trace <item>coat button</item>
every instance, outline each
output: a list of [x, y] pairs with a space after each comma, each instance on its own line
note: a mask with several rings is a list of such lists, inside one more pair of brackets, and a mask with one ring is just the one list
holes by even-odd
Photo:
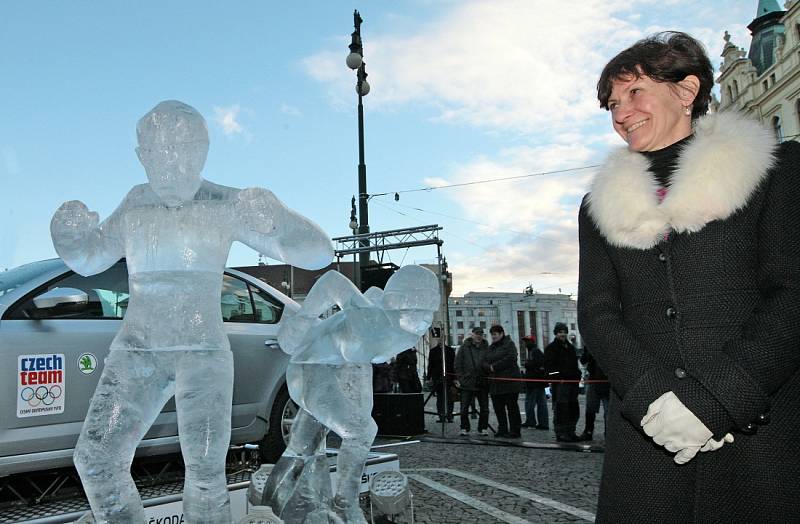
[[685, 379], [688, 375], [686, 371], [684, 369], [680, 368], [676, 368], [675, 371], [675, 376], [679, 379]]
[[676, 317], [677, 313], [677, 310], [673, 307], [668, 307], [666, 311], [666, 316], [671, 319]]
[[757, 431], [757, 427], [756, 425], [752, 423], [748, 423], [748, 424], [744, 426], [741, 430], [742, 433], [750, 435], [755, 434]]
[[662, 262], [666, 262], [667, 258], [666, 254], [662, 252], [658, 254], [658, 260]]
[[765, 413], [759, 414], [756, 420], [756, 423], [760, 425], [765, 425], [769, 423], [770, 419], [769, 414]]

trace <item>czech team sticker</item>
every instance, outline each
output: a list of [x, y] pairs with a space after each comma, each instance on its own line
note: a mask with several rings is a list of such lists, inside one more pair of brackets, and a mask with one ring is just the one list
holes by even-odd
[[18, 359], [18, 379], [17, 418], [58, 414], [63, 413], [65, 404], [65, 379], [64, 354], [50, 354], [48, 355], [21, 355]]

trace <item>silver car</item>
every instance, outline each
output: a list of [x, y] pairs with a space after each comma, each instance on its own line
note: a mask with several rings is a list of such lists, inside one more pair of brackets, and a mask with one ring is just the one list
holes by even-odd
[[[112, 340], [119, 329], [128, 302], [128, 276], [124, 259], [101, 274], [85, 277], [70, 271], [59, 258], [24, 265], [0, 274], [0, 373], [5, 374], [0, 383], [0, 476], [70, 466], [74, 448]], [[292, 299], [257, 279], [241, 272], [227, 269], [224, 274], [220, 305], [235, 362], [235, 373], [232, 418], [232, 444], [259, 442], [262, 460], [274, 462], [285, 449], [285, 440], [295, 409], [286, 389], [285, 374], [288, 358], [280, 349], [277, 342], [278, 323], [285, 311], [295, 312], [299, 306]], [[137, 449], [137, 456], [174, 453], [180, 451], [174, 401], [170, 399]]]

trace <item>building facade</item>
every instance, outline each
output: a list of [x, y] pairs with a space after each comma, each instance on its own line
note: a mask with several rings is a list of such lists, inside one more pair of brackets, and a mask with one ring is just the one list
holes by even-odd
[[582, 348], [582, 342], [577, 323], [577, 302], [568, 295], [556, 294], [497, 292], [471, 292], [461, 296], [451, 296], [448, 301], [451, 340], [454, 345], [461, 344], [473, 327], [481, 327], [487, 331], [493, 324], [501, 325], [518, 346], [522, 346], [522, 337], [532, 337], [536, 342], [541, 350], [553, 339], [553, 328], [557, 322], [563, 322], [568, 326], [571, 334], [575, 333], [577, 345]]
[[758, 0], [756, 16], [748, 26], [752, 36], [748, 52], [737, 46], [726, 31], [722, 59], [718, 80], [721, 94], [718, 111], [736, 110], [755, 118], [774, 131], [779, 141], [800, 139], [800, 0], [790, 0], [785, 3], [785, 10], [779, 7], [777, 0]]

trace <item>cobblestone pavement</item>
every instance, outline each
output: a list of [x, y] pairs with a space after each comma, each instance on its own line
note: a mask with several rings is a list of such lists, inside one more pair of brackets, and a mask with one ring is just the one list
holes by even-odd
[[[489, 437], [478, 437], [475, 431], [477, 421], [471, 421], [473, 433], [468, 437], [459, 437], [459, 418], [445, 425], [445, 440], [441, 439], [441, 424], [435, 423], [436, 415], [426, 415], [426, 429], [437, 442], [425, 441], [390, 447], [380, 450], [397, 454], [400, 459], [400, 468], [410, 476], [415, 508], [415, 523], [519, 523], [530, 522], [553, 523], [589, 522], [593, 520], [603, 457], [602, 452], [583, 452], [571, 450], [527, 448]], [[524, 428], [522, 442], [541, 444], [556, 444], [553, 432]], [[594, 433], [600, 436], [593, 449], [602, 450], [603, 421], [601, 412]], [[581, 395], [581, 420], [578, 425], [578, 433], [583, 430], [584, 399]], [[425, 408], [433, 411], [435, 399], [431, 399]], [[380, 439], [376, 444], [384, 444], [397, 441]], [[491, 412], [490, 424], [495, 425], [496, 420]], [[406, 517], [395, 522], [410, 522]], [[524, 410], [521, 394], [519, 407]]]

